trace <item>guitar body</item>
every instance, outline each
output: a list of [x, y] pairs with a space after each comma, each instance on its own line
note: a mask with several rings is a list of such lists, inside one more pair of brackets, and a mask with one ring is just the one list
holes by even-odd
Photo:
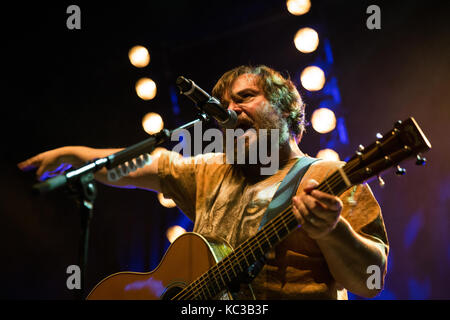
[[[206, 238], [198, 234], [190, 232], [182, 235], [173, 242], [165, 254], [158, 267], [154, 270], [147, 273], [129, 272], [122, 272], [116, 273], [106, 278], [96, 285], [86, 299], [91, 300], [149, 300], [170, 299], [185, 287], [215, 265], [233, 250], [231, 247], [223, 241]], [[232, 297], [225, 291], [223, 292], [225, 296]]]

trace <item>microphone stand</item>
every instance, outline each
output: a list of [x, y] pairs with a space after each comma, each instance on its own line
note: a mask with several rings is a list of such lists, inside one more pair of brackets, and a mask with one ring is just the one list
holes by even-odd
[[146, 153], [150, 153], [158, 146], [169, 140], [172, 135], [178, 131], [192, 127], [199, 122], [206, 122], [211, 121], [207, 114], [200, 112], [197, 119], [181, 126], [174, 130], [170, 131], [165, 129], [156, 134], [152, 135], [148, 138], [127, 148], [106, 157], [92, 160], [85, 165], [79, 168], [49, 179], [33, 186], [33, 191], [40, 194], [45, 193], [67, 186], [76, 197], [80, 212], [81, 227], [80, 231], [78, 259], [81, 272], [81, 288], [77, 293], [77, 299], [82, 300], [85, 296], [85, 283], [87, 267], [90, 224], [93, 214], [94, 202], [97, 196], [97, 189], [94, 177], [94, 173], [105, 167], [111, 169], [134, 159]]

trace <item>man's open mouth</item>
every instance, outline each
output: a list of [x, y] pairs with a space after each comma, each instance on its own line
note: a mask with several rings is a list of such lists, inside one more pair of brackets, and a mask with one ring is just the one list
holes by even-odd
[[235, 128], [235, 130], [237, 129], [241, 129], [245, 131], [244, 132], [248, 130], [249, 129], [254, 129], [253, 125], [250, 121], [241, 119], [237, 124]]
[[235, 128], [236, 129], [242, 129], [244, 132], [250, 129], [255, 129], [250, 125], [241, 125]]

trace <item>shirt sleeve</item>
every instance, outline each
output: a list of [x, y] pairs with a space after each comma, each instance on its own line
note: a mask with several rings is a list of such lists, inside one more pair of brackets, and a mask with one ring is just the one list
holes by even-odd
[[162, 151], [158, 161], [158, 176], [160, 181], [161, 189], [164, 197], [172, 199], [181, 210], [194, 222], [195, 217], [196, 195], [197, 187], [195, 169], [195, 165], [191, 158], [183, 158], [180, 154], [170, 151]]

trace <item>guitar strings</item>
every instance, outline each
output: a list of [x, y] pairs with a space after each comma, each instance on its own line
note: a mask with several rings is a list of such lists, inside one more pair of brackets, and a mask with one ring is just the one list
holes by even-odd
[[[260, 245], [261, 239], [258, 239], [264, 236], [272, 247], [272, 245], [269, 239], [275, 236], [279, 239], [279, 242], [290, 233], [289, 231], [288, 224], [296, 221], [296, 217], [292, 213], [292, 205], [290, 205], [272, 220], [268, 228], [264, 227], [258, 233], [256, 237], [251, 237], [250, 241], [246, 241], [230, 254], [201, 276], [177, 294], [173, 299], [182, 299], [189, 295], [198, 293], [201, 289], [203, 293], [204, 291], [203, 287], [209, 283], [212, 275], [217, 284], [219, 284], [218, 278], [214, 274], [213, 269], [216, 269], [219, 274], [223, 284], [226, 286], [226, 282], [220, 274], [220, 272], [225, 272], [230, 280], [228, 273], [231, 269], [236, 278], [236, 273], [234, 269], [236, 262], [231, 261], [234, 259], [237, 261], [237, 265], [242, 272], [241, 262], [245, 262], [242, 259], [243, 257], [247, 265], [247, 257], [251, 257], [256, 258], [255, 263], [258, 259], [251, 248], [256, 248], [255, 244], [259, 245], [259, 249], [264, 253], [264, 251]], [[342, 176], [336, 171], [318, 185], [317, 190], [324, 191], [323, 188], [327, 187], [332, 194], [334, 194], [332, 189], [342, 182]], [[281, 224], [283, 229], [288, 229], [288, 233], [280, 239], [278, 232], [282, 230], [280, 226]], [[344, 167], [343, 170], [347, 175], [349, 174], [345, 171], [353, 169], [356, 165], [349, 165]], [[250, 248], [250, 254], [245, 254]], [[207, 286], [206, 288], [210, 295], [211, 294]], [[287, 217], [288, 221], [284, 221]], [[295, 225], [299, 225], [297, 221]], [[269, 234], [265, 233], [269, 230]], [[353, 174], [348, 175], [352, 176]]]

